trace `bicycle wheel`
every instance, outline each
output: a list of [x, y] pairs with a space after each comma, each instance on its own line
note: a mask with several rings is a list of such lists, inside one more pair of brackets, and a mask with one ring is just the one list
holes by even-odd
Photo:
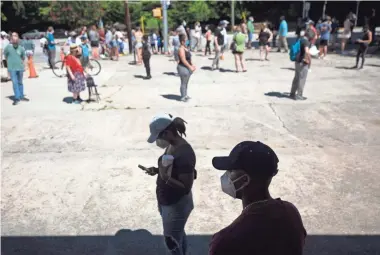
[[58, 77], [66, 77], [67, 75], [65, 66], [63, 61], [60, 60], [60, 61], [55, 62], [54, 67], [52, 70], [54, 74]]
[[91, 59], [89, 61], [88, 68], [88, 72], [91, 76], [95, 76], [99, 74], [101, 70], [101, 66], [99, 62], [97, 60]]

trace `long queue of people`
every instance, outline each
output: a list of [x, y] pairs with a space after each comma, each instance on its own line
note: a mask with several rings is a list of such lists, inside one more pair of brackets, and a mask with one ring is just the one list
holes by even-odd
[[[279, 160], [276, 154], [270, 147], [259, 141], [243, 141], [235, 146], [228, 156], [217, 156], [212, 159], [213, 168], [224, 172], [220, 179], [221, 190], [232, 199], [241, 199], [243, 208], [240, 215], [228, 226], [213, 235], [209, 248], [209, 255], [240, 255], [263, 254], [269, 255], [280, 254], [289, 255], [302, 254], [306, 236], [306, 231], [303, 225], [301, 217], [296, 207], [292, 203], [270, 196], [269, 187], [272, 179], [278, 172], [278, 166]], [[186, 139], [186, 121], [181, 118], [166, 114], [157, 114], [149, 124], [150, 135], [147, 141], [154, 144], [163, 150], [163, 155], [158, 158], [156, 166], [150, 167], [138, 166], [150, 176], [156, 176], [156, 195], [158, 206], [158, 211], [162, 220], [164, 240], [169, 254], [176, 255], [187, 255], [187, 240], [185, 230], [186, 223], [194, 207], [192, 191], [194, 183], [202, 172], [196, 170], [196, 154], [190, 143]]]

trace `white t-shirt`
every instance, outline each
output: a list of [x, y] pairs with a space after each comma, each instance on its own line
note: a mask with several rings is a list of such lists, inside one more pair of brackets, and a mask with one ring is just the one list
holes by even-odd
[[43, 47], [44, 47], [45, 44], [47, 44], [47, 40], [46, 37], [42, 37], [40, 40], [40, 46]]
[[347, 34], [351, 32], [351, 21], [348, 19], [346, 19], [344, 23], [344, 33]]
[[222, 35], [223, 33], [224, 39], [224, 45], [227, 45], [228, 43], [228, 37], [227, 33], [226, 28], [223, 28], [221, 32]]
[[202, 29], [201, 26], [195, 26], [194, 36], [197, 38], [200, 38], [201, 37], [201, 33]]
[[120, 31], [116, 31], [115, 34], [117, 36], [118, 40], [118, 42], [122, 42], [122, 40], [124, 37], [122, 32]]

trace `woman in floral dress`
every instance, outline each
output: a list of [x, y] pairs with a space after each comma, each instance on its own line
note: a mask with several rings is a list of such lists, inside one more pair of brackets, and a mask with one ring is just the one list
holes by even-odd
[[69, 92], [73, 93], [73, 103], [75, 104], [79, 104], [81, 103], [80, 92], [84, 91], [85, 89], [85, 83], [86, 79], [84, 70], [82, 66], [79, 58], [77, 57], [79, 54], [78, 46], [77, 45], [73, 45], [71, 46], [70, 47], [70, 53], [66, 58], [66, 67], [68, 75], [68, 88]]

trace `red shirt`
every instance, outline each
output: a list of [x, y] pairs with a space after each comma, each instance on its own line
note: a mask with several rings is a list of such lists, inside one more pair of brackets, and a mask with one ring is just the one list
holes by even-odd
[[300, 214], [294, 205], [288, 202], [279, 199], [275, 199], [266, 202], [254, 204], [246, 208], [238, 218], [229, 226], [214, 235], [210, 244], [209, 255], [254, 255], [258, 254], [273, 255], [302, 255], [306, 234]]
[[75, 57], [71, 55], [68, 55], [66, 59], [66, 66], [69, 66], [71, 70], [73, 73], [78, 72], [84, 72], [83, 68], [79, 60]]

